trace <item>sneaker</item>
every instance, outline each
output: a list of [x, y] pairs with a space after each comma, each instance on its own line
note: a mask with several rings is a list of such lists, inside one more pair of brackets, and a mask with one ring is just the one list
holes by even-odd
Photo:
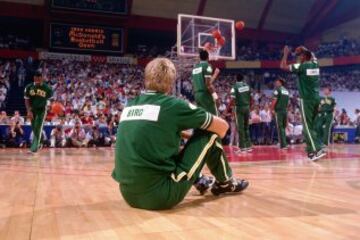
[[234, 179], [227, 181], [228, 182], [221, 183], [217, 181], [214, 183], [211, 189], [212, 194], [216, 196], [226, 193], [236, 193], [240, 192], [244, 190], [248, 187], [249, 183], [248, 181], [244, 180], [239, 180]]
[[37, 151], [34, 151], [30, 150], [26, 153], [34, 155], [37, 154]]
[[201, 175], [196, 180], [193, 185], [201, 195], [204, 195], [207, 190], [214, 184], [215, 180], [214, 178], [205, 176], [206, 175]]
[[280, 150], [288, 150], [290, 148], [287, 146], [285, 147], [281, 147]]
[[248, 152], [252, 152], [254, 150], [252, 149], [254, 148], [250, 147], [245, 150]]
[[236, 150], [235, 153], [235, 154], [240, 155], [246, 153], [248, 149], [247, 148], [243, 148], [243, 149]]
[[308, 156], [309, 160], [314, 162], [319, 160], [321, 158], [325, 156], [326, 154], [326, 152], [321, 149], [322, 150], [320, 150], [316, 152], [309, 153]]

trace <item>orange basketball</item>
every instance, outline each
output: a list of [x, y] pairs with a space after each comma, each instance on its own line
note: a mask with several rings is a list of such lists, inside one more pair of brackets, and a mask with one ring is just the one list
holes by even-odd
[[225, 43], [225, 39], [226, 38], [222, 37], [218, 39], [217, 40], [217, 44], [221, 46], [223, 46]]
[[212, 32], [212, 36], [216, 39], [219, 39], [221, 36], [221, 32], [219, 30], [215, 30]]
[[53, 112], [55, 114], [60, 115], [62, 114], [64, 110], [64, 106], [60, 103], [58, 102], [56, 102], [52, 104], [51, 108], [51, 112]]
[[245, 27], [245, 25], [244, 21], [237, 21], [235, 25], [236, 29], [240, 31]]

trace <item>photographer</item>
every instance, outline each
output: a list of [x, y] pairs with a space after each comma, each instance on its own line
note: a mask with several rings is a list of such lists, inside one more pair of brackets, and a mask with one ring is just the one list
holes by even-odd
[[8, 129], [6, 145], [8, 147], [19, 147], [21, 148], [25, 146], [25, 141], [23, 137], [24, 137], [24, 132], [19, 122], [17, 122], [11, 121], [10, 125]]
[[70, 146], [79, 148], [82, 147], [86, 147], [87, 145], [86, 134], [84, 129], [80, 127], [82, 126], [81, 125], [80, 121], [76, 121], [75, 124], [75, 125], [69, 134], [69, 144]]
[[59, 124], [53, 129], [52, 130], [50, 136], [50, 147], [54, 148], [55, 147], [65, 147], [66, 145], [66, 140], [65, 133], [61, 124]]
[[108, 146], [111, 144], [110, 139], [111, 138], [106, 138], [104, 133], [98, 128], [100, 127], [96, 125], [92, 127], [92, 128], [87, 134], [86, 138], [88, 141], [88, 147], [95, 147]]

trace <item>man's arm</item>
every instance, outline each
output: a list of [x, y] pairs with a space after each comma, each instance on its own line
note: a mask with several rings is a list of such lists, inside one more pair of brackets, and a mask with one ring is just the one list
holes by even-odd
[[209, 92], [213, 97], [215, 101], [216, 99], [217, 101], [218, 97], [215, 91], [215, 86], [214, 88], [213, 83], [218, 76], [220, 72], [221, 71], [217, 68], [216, 67], [214, 74], [210, 77], [205, 76], [205, 83]]
[[275, 111], [275, 107], [277, 102], [277, 98], [273, 98], [271, 105], [271, 111], [274, 112]]
[[218, 116], [213, 116], [213, 117], [212, 121], [210, 125], [206, 130], [217, 134], [220, 138], [224, 138], [229, 128], [229, 126], [227, 122], [221, 118], [217, 117]]
[[33, 119], [33, 115], [30, 102], [29, 98], [25, 98], [25, 104], [27, 112], [27, 117], [31, 120]]
[[289, 53], [289, 49], [288, 46], [285, 46], [283, 50], [283, 55], [282, 59], [280, 63], [280, 68], [285, 71], [290, 71], [290, 67], [287, 62]]

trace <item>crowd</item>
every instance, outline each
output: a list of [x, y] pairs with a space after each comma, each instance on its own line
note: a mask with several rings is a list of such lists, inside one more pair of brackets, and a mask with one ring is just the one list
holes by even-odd
[[[238, 60], [280, 60], [282, 56], [282, 45], [278, 44], [271, 44], [258, 42], [248, 41], [239, 41], [237, 44], [237, 56]], [[356, 39], [350, 39], [343, 37], [337, 41], [331, 42], [322, 43], [315, 49], [311, 49], [315, 54], [319, 58], [329, 58], [345, 56], [353, 56], [360, 55], [360, 41]], [[299, 44], [288, 44], [291, 45], [296, 46]]]
[[[116, 132], [122, 110], [129, 100], [140, 94], [143, 90], [143, 68], [136, 65], [126, 65], [84, 62], [78, 62], [65, 59], [61, 60], [48, 60], [40, 63], [45, 81], [54, 89], [54, 101], [63, 105], [63, 114], [57, 115], [49, 109], [45, 124], [45, 126], [52, 126], [51, 132], [43, 133], [43, 144], [53, 147], [58, 146], [71, 146], [75, 147], [90, 146], [110, 146], [116, 139]], [[243, 70], [243, 74], [247, 75], [247, 81], [253, 90], [252, 96], [251, 127], [251, 138], [255, 144], [272, 144], [277, 141], [275, 122], [269, 108], [271, 100], [271, 91], [265, 91], [273, 89], [273, 81], [277, 76], [286, 74], [287, 87], [292, 92], [288, 115], [289, 122], [287, 130], [289, 141], [294, 142], [302, 141], [302, 127], [296, 88], [296, 77], [277, 70]], [[12, 86], [24, 87], [28, 61], [17, 60], [13, 61], [0, 60], [0, 109], [5, 110], [7, 94]], [[359, 91], [360, 87], [358, 83], [360, 72], [356, 67], [323, 68], [321, 74], [323, 84], [330, 84], [335, 90]], [[235, 74], [224, 71], [216, 82], [216, 87], [221, 99], [221, 103], [219, 109], [223, 117], [231, 123], [231, 129], [225, 141], [229, 144], [235, 145], [237, 140], [235, 122], [229, 106], [230, 98], [229, 94], [231, 86], [234, 82]], [[0, 115], [0, 124], [7, 124], [9, 128], [0, 133], [3, 143], [8, 146], [26, 146], [29, 140], [24, 135], [23, 126], [30, 123], [17, 112], [10, 119], [4, 110]], [[192, 86], [190, 76], [190, 70], [188, 73], [182, 75], [175, 91], [180, 97], [193, 101]], [[342, 125], [360, 125], [360, 118], [351, 120], [344, 109], [336, 113], [335, 124]]]

